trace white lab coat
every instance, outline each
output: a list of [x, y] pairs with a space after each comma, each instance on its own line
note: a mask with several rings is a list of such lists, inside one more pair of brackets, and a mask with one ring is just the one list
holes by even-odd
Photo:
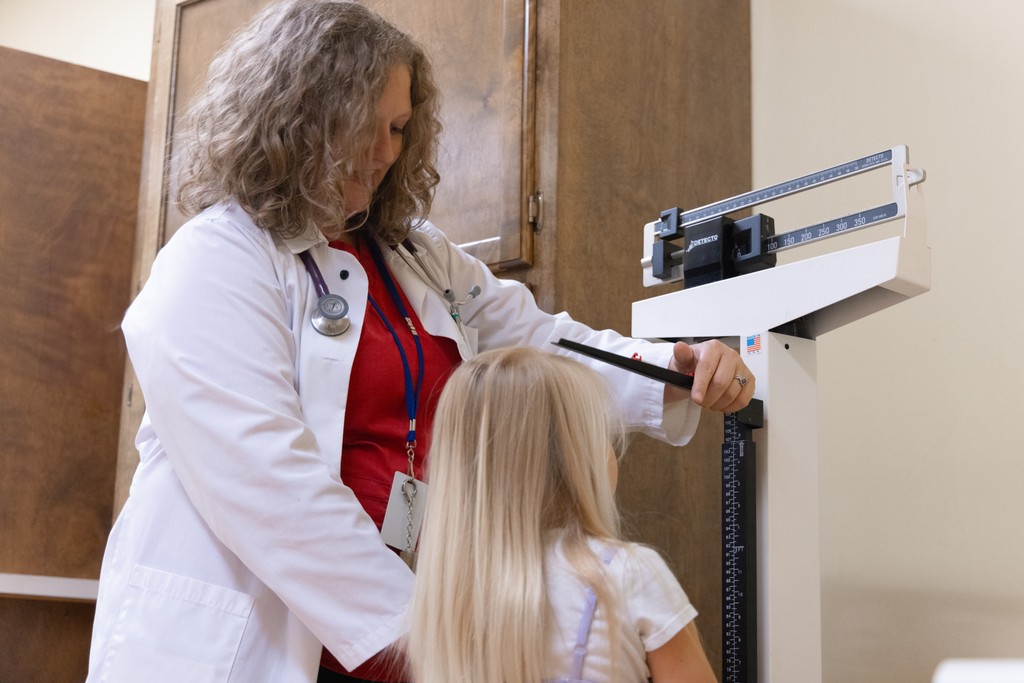
[[[356, 666], [400, 636], [413, 576], [399, 558], [383, 544], [373, 523], [338, 476], [350, 370], [366, 311], [367, 277], [353, 255], [329, 248], [319, 233], [283, 241], [260, 229], [235, 205], [214, 206], [187, 223], [159, 253], [149, 280], [122, 323], [129, 353], [148, 408], [136, 441], [141, 458], [128, 499], [110, 535], [101, 572], [88, 682], [314, 682], [322, 643], [349, 669]], [[495, 278], [483, 264], [455, 247], [435, 227], [424, 223], [409, 236], [436, 283], [422, 277], [394, 250], [384, 248], [385, 260], [429, 333], [455, 339], [464, 358], [489, 348], [523, 343], [555, 351], [550, 342], [565, 336], [667, 366], [670, 345], [649, 345], [607, 332], [595, 332], [565, 316], [540, 312], [525, 286]], [[628, 425], [675, 443], [684, 442], [695, 427], [699, 409], [684, 401], [662, 410], [662, 385], [595, 363], [614, 382]], [[331, 292], [343, 295], [350, 304], [351, 330], [335, 338], [316, 333], [309, 320], [318, 297], [297, 253], [310, 248]], [[475, 285], [481, 293], [461, 307], [462, 333], [437, 287], [464, 299]], [[661, 423], [673, 425], [673, 434], [663, 432]]]

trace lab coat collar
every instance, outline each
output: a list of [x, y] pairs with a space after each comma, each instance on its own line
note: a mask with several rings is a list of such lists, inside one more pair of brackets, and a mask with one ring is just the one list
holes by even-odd
[[[294, 237], [284, 238], [274, 234], [274, 238], [279, 240], [288, 248], [290, 252], [296, 255], [320, 244], [326, 244], [329, 240], [314, 226], [310, 225], [300, 234]], [[254, 220], [236, 201], [230, 201], [219, 205], [226, 215], [232, 216], [236, 220], [256, 226]]]
[[282, 238], [282, 241], [293, 254], [298, 254], [316, 246], [329, 243], [326, 237], [314, 226], [309, 226], [303, 233], [297, 236], [288, 238]]

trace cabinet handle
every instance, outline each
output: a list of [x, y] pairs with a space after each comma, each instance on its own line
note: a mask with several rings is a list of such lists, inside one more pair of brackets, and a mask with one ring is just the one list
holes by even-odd
[[542, 217], [543, 203], [542, 193], [538, 191], [528, 197], [528, 221], [533, 227], [534, 231], [539, 231]]

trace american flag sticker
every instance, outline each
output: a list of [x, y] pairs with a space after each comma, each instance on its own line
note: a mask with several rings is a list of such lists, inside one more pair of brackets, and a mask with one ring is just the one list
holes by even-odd
[[761, 334], [755, 334], [757, 335], [746, 336], [745, 341], [745, 350], [747, 355], [760, 353], [762, 349]]

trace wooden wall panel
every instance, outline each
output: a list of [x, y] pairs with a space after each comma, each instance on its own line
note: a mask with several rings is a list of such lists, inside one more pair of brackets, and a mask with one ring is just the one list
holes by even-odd
[[[0, 572], [96, 579], [111, 520], [125, 351], [118, 326], [128, 301], [139, 182], [146, 83], [0, 47], [0, 242], [0, 544]], [[50, 646], [59, 658], [65, 646], [78, 652], [88, 641], [88, 621], [76, 607], [76, 623], [87, 624], [77, 640], [65, 637], [54, 621], [65, 607], [0, 598], [0, 643], [18, 650], [14, 636]]]
[[94, 608], [93, 604], [11, 599], [0, 601], [0, 683], [80, 683], [86, 676]]

